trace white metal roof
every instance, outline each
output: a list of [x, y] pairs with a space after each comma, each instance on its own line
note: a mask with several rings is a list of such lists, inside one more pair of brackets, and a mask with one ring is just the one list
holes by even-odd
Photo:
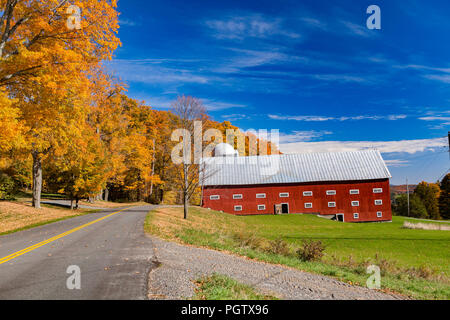
[[204, 158], [201, 166], [200, 183], [205, 186], [225, 186], [240, 185], [273, 184], [320, 182], [351, 181], [384, 179], [392, 177], [379, 151], [375, 150], [366, 151], [330, 153], [313, 153], [242, 157], [232, 157]]

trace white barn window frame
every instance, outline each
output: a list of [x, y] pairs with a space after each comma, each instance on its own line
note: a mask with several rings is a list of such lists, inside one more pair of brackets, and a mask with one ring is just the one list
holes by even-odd
[[282, 198], [289, 198], [290, 196], [291, 195], [287, 192], [282, 192], [284, 193], [279, 193], [279, 197]]
[[303, 194], [304, 197], [312, 197], [313, 195], [313, 191], [304, 191]]
[[352, 207], [359, 207], [360, 206], [360, 202], [358, 201], [352, 201], [351, 203]]
[[234, 205], [234, 210], [235, 212], [239, 212], [243, 211], [243, 206], [241, 205], [236, 205], [235, 207]]
[[313, 203], [305, 203], [304, 207], [305, 205], [305, 209], [312, 209], [313, 207]]
[[210, 200], [220, 200], [220, 195], [211, 195], [210, 198]]
[[383, 200], [382, 200], [378, 199], [380, 200], [375, 200], [375, 205], [378, 206], [382, 206], [383, 204]]
[[264, 205], [258, 205], [258, 211], [262, 211], [266, 210], [266, 206]]
[[353, 189], [351, 190], [350, 191], [350, 195], [359, 195], [360, 194], [360, 190], [358, 189]]
[[241, 194], [233, 194], [233, 200], [242, 200], [243, 199], [243, 195]]
[[379, 194], [383, 193], [383, 188], [374, 188], [373, 191], [374, 194]]
[[328, 207], [331, 208], [336, 208], [337, 204], [336, 202], [328, 202]]
[[337, 194], [337, 191], [335, 190], [327, 190], [326, 193], [328, 196], [333, 196]]
[[353, 217], [354, 215], [354, 219], [359, 219], [360, 217], [359, 218], [359, 213], [354, 213]]
[[267, 197], [266, 193], [258, 193], [257, 195], [256, 193], [256, 198], [259, 199], [266, 199]]
[[380, 210], [378, 213], [377, 211], [377, 216], [378, 218], [382, 218], [383, 216], [383, 214]]

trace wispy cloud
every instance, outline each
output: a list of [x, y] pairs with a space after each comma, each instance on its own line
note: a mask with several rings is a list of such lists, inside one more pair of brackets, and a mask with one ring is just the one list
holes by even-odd
[[369, 31], [365, 25], [360, 25], [349, 21], [341, 20], [340, 22], [344, 27], [347, 31], [349, 33], [353, 35], [365, 37], [368, 37], [374, 34], [374, 33], [369, 32]]
[[437, 150], [446, 148], [448, 144], [447, 138], [437, 138], [435, 139], [407, 140], [395, 141], [331, 141], [309, 142], [283, 143], [280, 144], [280, 148], [282, 152], [287, 153], [324, 152], [332, 152], [355, 151], [370, 149], [376, 149], [383, 153], [405, 153], [412, 154], [429, 150]]
[[126, 26], [131, 27], [140, 26], [141, 24], [141, 23], [135, 20], [125, 19], [127, 18], [123, 18], [119, 19], [119, 25], [122, 26]]
[[392, 121], [399, 120], [407, 118], [407, 115], [397, 115], [375, 116], [364, 115], [356, 116], [343, 116], [339, 117], [319, 116], [286, 116], [269, 114], [268, 117], [273, 120], [284, 120], [295, 121], [314, 122], [337, 121], [348, 121], [371, 120], [387, 120]]
[[385, 160], [386, 163], [388, 167], [406, 167], [410, 165], [410, 161], [397, 159], [393, 159], [389, 160]]
[[288, 134], [280, 133], [279, 140], [279, 142], [282, 144], [300, 142], [305, 142], [313, 140], [320, 138], [324, 136], [334, 134], [330, 131], [319, 131], [311, 130], [309, 131], [292, 131], [294, 132]]
[[281, 36], [296, 39], [300, 38], [300, 34], [286, 30], [282, 25], [283, 20], [276, 17], [276, 19], [260, 15], [254, 14], [256, 15], [231, 17], [227, 19], [217, 20], [210, 20], [206, 21], [206, 25], [214, 31], [213, 36], [220, 39], [242, 40], [249, 37], [256, 38], [265, 38], [273, 36]]

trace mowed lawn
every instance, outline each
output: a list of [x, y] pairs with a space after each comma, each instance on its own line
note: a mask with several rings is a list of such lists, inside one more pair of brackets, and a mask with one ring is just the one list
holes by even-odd
[[[367, 279], [366, 265], [375, 264], [382, 266], [382, 290], [404, 294], [412, 298], [425, 299], [450, 299], [450, 231], [412, 230], [402, 228], [404, 221], [409, 219], [395, 216], [393, 223], [369, 223], [353, 224], [336, 222], [310, 215], [256, 216], [234, 216], [210, 210], [193, 207], [189, 209], [189, 220], [183, 220], [182, 208], [159, 208], [149, 213], [145, 227], [147, 232], [165, 239], [182, 243], [222, 250], [268, 262], [281, 264], [307, 271], [327, 275], [350, 283], [364, 286]], [[325, 246], [325, 253], [321, 262], [305, 262], [298, 259], [295, 253], [305, 240], [321, 240]], [[282, 239], [289, 244], [291, 254], [274, 254], [264, 248], [273, 244], [276, 239]], [[266, 243], [261, 245], [261, 240]]]
[[269, 216], [237, 217], [246, 223], [248, 230], [254, 229], [256, 233], [266, 238], [275, 239], [281, 236], [285, 241], [300, 244], [306, 239], [321, 240], [326, 246], [326, 252], [325, 261], [334, 254], [339, 258], [347, 258], [351, 256], [358, 261], [378, 256], [404, 267], [418, 267], [427, 266], [439, 273], [444, 273], [448, 278], [450, 274], [450, 231], [411, 230], [402, 228], [404, 221], [413, 221], [402, 217], [394, 217], [392, 223], [363, 223], [359, 224], [345, 223], [340, 223], [309, 215], [287, 215], [285, 216]]

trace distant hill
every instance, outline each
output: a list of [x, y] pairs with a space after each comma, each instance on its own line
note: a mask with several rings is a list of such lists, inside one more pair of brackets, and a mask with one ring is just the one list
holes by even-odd
[[[391, 185], [390, 188], [391, 188], [391, 192], [397, 195], [402, 194], [406, 194], [407, 192], [407, 185]], [[409, 189], [410, 193], [414, 192], [415, 188], [416, 190], [417, 185], [409, 185]]]

